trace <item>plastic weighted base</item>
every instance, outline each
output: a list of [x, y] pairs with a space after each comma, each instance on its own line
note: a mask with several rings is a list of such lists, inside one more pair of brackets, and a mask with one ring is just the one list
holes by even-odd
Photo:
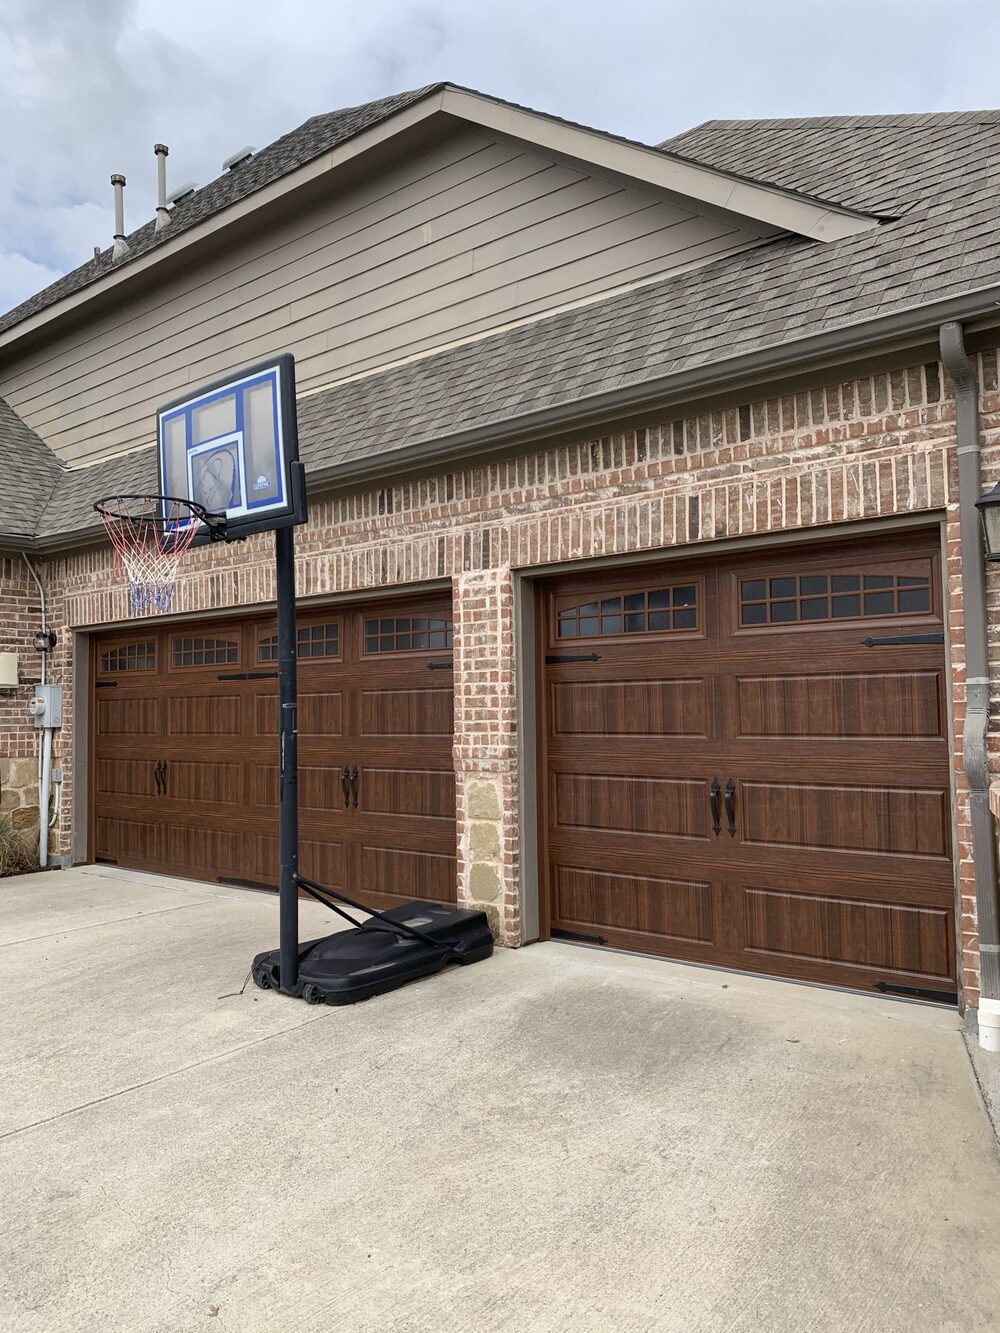
[[[451, 908], [438, 903], [414, 901], [392, 909], [362, 925], [302, 944], [299, 951], [299, 975], [296, 985], [286, 992], [313, 1004], [348, 1005], [397, 989], [410, 981], [439, 972], [450, 963], [469, 964], [490, 957], [494, 947], [485, 912]], [[262, 989], [281, 990], [278, 949], [256, 955], [252, 965], [252, 980]], [[418, 939], [392, 929], [391, 921], [401, 922], [431, 938]]]

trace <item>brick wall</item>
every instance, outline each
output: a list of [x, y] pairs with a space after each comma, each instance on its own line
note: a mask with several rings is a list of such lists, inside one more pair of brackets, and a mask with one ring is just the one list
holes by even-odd
[[[509, 460], [476, 465], [378, 490], [316, 502], [298, 540], [298, 588], [304, 598], [451, 578], [455, 597], [456, 763], [461, 896], [485, 905], [504, 940], [517, 942], [520, 917], [516, 705], [513, 659], [512, 571], [573, 559], [616, 555], [907, 513], [945, 512], [948, 520], [948, 609], [953, 661], [960, 884], [967, 997], [975, 1004], [978, 986], [975, 919], [965, 787], [961, 771], [961, 730], [964, 714], [964, 667], [952, 392], [940, 364], [932, 362], [694, 416], [651, 422], [639, 429], [521, 453]], [[178, 613], [252, 605], [273, 598], [273, 545], [267, 535], [228, 547], [192, 552], [177, 587], [174, 608]], [[101, 549], [48, 562], [47, 577], [68, 625], [89, 626], [126, 620], [125, 593], [112, 584], [109, 552]], [[987, 482], [1000, 475], [1000, 399], [996, 351], [981, 355]], [[990, 578], [996, 694], [1000, 696], [1000, 578]], [[1000, 768], [1000, 738], [994, 729], [991, 752]], [[68, 808], [62, 835], [68, 840]]]

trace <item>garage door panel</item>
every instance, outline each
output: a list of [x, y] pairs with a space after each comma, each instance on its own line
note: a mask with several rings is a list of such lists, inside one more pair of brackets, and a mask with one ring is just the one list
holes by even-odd
[[653, 679], [649, 676], [627, 681], [609, 679], [553, 683], [550, 687], [550, 711], [552, 730], [555, 736], [695, 737], [705, 739], [710, 733], [710, 683], [704, 678]]
[[155, 775], [155, 765], [152, 759], [136, 759], [123, 756], [97, 759], [95, 766], [95, 793], [104, 796], [151, 798], [157, 794]]
[[553, 775], [551, 807], [555, 829], [614, 831], [620, 834], [659, 835], [663, 837], [709, 839], [709, 782], [666, 777], [658, 778], [561, 772]]
[[672, 739], [667, 749], [662, 738], [640, 737], [595, 738], [584, 740], [554, 737], [547, 748], [552, 772], [592, 776], [601, 771], [618, 771], [621, 776], [656, 778], [663, 776], [666, 763], [669, 778], [703, 783], [724, 772], [727, 756], [717, 743], [682, 738]]
[[238, 693], [220, 694], [211, 693], [198, 696], [171, 697], [167, 700], [165, 737], [195, 737], [201, 739], [208, 737], [238, 738], [242, 732], [243, 699]]
[[365, 739], [408, 737], [444, 737], [450, 743], [453, 732], [453, 687], [450, 677], [446, 686], [421, 688], [363, 689], [360, 695], [361, 708], [360, 733]]
[[943, 770], [947, 770], [949, 755], [948, 742], [937, 738], [922, 740], [899, 740], [880, 745], [830, 738], [810, 742], [792, 737], [779, 743], [734, 739], [719, 758], [728, 776], [749, 780], [755, 778], [777, 782], [799, 782], [805, 774], [822, 783], [870, 784], [873, 773], [884, 772], [889, 782], [912, 787], [942, 789]]
[[394, 898], [400, 900], [414, 898], [453, 903], [457, 896], [456, 856], [436, 852], [374, 844], [363, 841], [360, 847], [360, 869], [359, 888], [363, 895], [383, 899]]
[[742, 888], [747, 952], [777, 958], [833, 962], [849, 968], [864, 968], [899, 977], [916, 976], [944, 983], [954, 974], [952, 915], [947, 909], [799, 894], [778, 893], [770, 889], [746, 887]]
[[776, 849], [768, 846], [734, 842], [729, 844], [724, 830], [719, 843], [730, 876], [734, 869], [777, 891], [797, 892], [807, 890], [826, 895], [848, 899], [906, 902], [928, 907], [943, 906], [950, 910], [954, 891], [954, 864], [947, 858], [908, 857], [894, 854], [857, 852], [838, 855], [809, 848], [788, 847]]
[[95, 821], [95, 857], [129, 865], [157, 865], [162, 856], [161, 826], [157, 823], [139, 815], [135, 817], [120, 817], [100, 816]]
[[782, 739], [826, 737], [885, 740], [918, 739], [943, 736], [945, 727], [942, 675], [940, 671], [906, 672], [897, 670], [875, 672], [813, 673], [767, 676], [737, 676], [736, 737]]
[[[300, 813], [304, 816], [312, 812], [335, 813], [344, 809], [341, 775], [344, 765], [335, 760], [331, 763], [313, 764], [300, 761], [298, 771], [299, 805]], [[254, 804], [276, 810], [279, 796], [279, 772], [277, 763], [259, 762], [252, 764], [252, 798]]]
[[382, 767], [366, 764], [360, 768], [358, 780], [361, 805], [366, 815], [375, 814], [390, 818], [453, 820], [455, 808], [455, 780], [453, 772], [415, 767], [410, 768]]
[[[306, 744], [312, 738], [342, 737], [344, 733], [344, 718], [345, 708], [343, 691], [319, 691], [299, 690], [297, 716], [300, 744]], [[273, 744], [276, 740], [278, 729], [278, 706], [277, 695], [269, 693], [256, 696], [254, 710], [254, 735]]]
[[753, 782], [742, 782], [738, 788], [740, 837], [744, 843], [780, 848], [816, 849], [839, 853], [894, 853], [910, 857], [950, 859], [950, 812], [946, 791], [916, 788]]
[[[300, 828], [299, 867], [302, 874], [319, 882], [349, 893], [346, 877], [346, 859], [344, 842], [329, 836], [316, 835], [314, 831]], [[256, 858], [256, 878], [261, 882], [277, 886], [279, 873], [279, 845], [277, 835], [270, 833], [258, 833], [253, 836]]]
[[[342, 767], [306, 764], [299, 767], [298, 783], [299, 787], [299, 808], [301, 813], [306, 814], [316, 811], [321, 812], [338, 812], [344, 808], [341, 780]], [[277, 770], [274, 772], [274, 790], [277, 795]]]
[[555, 916], [560, 925], [630, 932], [635, 935], [652, 935], [690, 943], [711, 944], [715, 941], [714, 891], [708, 882], [638, 874], [614, 873], [573, 865], [556, 865], [555, 870]]
[[243, 843], [251, 841], [248, 833], [231, 829], [207, 828], [190, 824], [168, 823], [165, 827], [165, 852], [167, 867], [191, 872], [200, 877], [236, 876], [247, 861]]
[[103, 740], [121, 738], [127, 744], [131, 744], [132, 738], [142, 736], [158, 736], [162, 730], [161, 699], [132, 696], [109, 696], [103, 692], [96, 698], [95, 715], [95, 735]]
[[170, 759], [164, 774], [165, 798], [171, 801], [192, 801], [201, 804], [219, 804], [241, 806], [245, 800], [245, 767], [243, 763], [231, 760], [190, 759], [184, 760]]

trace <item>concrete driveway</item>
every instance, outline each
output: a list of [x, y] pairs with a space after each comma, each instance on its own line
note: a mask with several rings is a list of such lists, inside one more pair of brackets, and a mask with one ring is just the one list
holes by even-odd
[[[241, 986], [253, 952], [275, 943], [276, 904], [270, 897], [96, 867], [0, 882], [0, 938], [5, 1009], [0, 1050], [0, 1327], [7, 1333], [125, 1333], [443, 1330], [712, 1330], [938, 1331], [995, 1328], [1000, 1317], [1000, 1160], [953, 1013], [548, 944], [447, 973], [351, 1009], [324, 1009]], [[319, 907], [303, 905], [304, 931], [325, 930], [334, 919]]]

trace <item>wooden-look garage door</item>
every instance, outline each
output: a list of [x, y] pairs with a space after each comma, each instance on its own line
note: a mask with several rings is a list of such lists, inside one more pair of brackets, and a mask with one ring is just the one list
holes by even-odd
[[[183, 876], [274, 886], [277, 880], [276, 639], [273, 618], [137, 628], [98, 640], [94, 648], [93, 754], [91, 847], [94, 859]], [[450, 604], [437, 599], [357, 611], [307, 612], [299, 621], [299, 743], [300, 865], [304, 873], [378, 907], [415, 897], [454, 902], [457, 889], [453, 738], [452, 622]]]
[[913, 988], [951, 994], [955, 989], [954, 891], [940, 565], [936, 538], [929, 536], [669, 566], [606, 577], [565, 579], [547, 589], [546, 639], [547, 852], [551, 930], [635, 950], [860, 988]]

